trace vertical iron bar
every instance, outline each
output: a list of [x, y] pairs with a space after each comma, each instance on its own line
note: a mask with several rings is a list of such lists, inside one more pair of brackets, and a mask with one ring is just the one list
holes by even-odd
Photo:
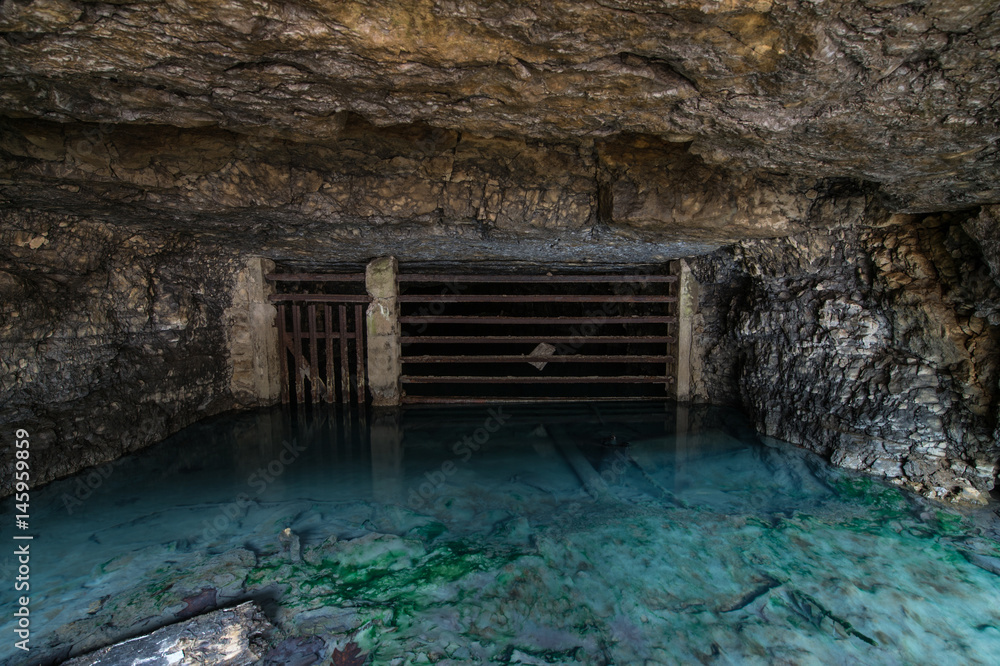
[[277, 324], [279, 339], [279, 350], [281, 393], [281, 398], [282, 404], [288, 404], [290, 400], [289, 391], [289, 387], [290, 379], [288, 371], [288, 354], [287, 341], [286, 318], [286, 306], [283, 304], [278, 304]]
[[310, 368], [310, 399], [312, 404], [318, 404], [320, 395], [319, 390], [320, 382], [319, 375], [318, 360], [316, 308], [315, 303], [309, 303], [308, 308], [309, 344]]
[[364, 333], [364, 313], [363, 306], [359, 304], [355, 306], [355, 341], [356, 363], [356, 379], [357, 401], [359, 405], [364, 405], [366, 395], [365, 376], [365, 356]]
[[292, 307], [293, 327], [293, 346], [295, 386], [295, 395], [298, 405], [302, 406], [304, 399], [304, 382], [302, 370], [303, 361], [302, 354], [301, 308], [298, 303], [294, 303]]
[[329, 405], [335, 403], [335, 368], [333, 344], [333, 328], [332, 305], [327, 302], [324, 306], [324, 316], [326, 351], [326, 401]]
[[348, 357], [348, 351], [346, 305], [340, 305], [339, 310], [341, 366], [341, 380], [342, 392], [341, 401], [346, 404], [350, 402], [350, 367]]

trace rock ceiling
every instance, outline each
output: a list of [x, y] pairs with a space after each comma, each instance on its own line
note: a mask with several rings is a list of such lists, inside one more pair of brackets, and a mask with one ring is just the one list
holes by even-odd
[[972, 0], [893, 1], [781, 0], [467, 2], [182, 0], [98, 3], [68, 0], [3, 0], [0, 11], [0, 206], [88, 210], [220, 220], [228, 213], [292, 236], [323, 221], [348, 238], [376, 225], [526, 232], [539, 238], [607, 229], [638, 242], [667, 238], [715, 244], [737, 238], [786, 234], [805, 223], [812, 201], [848, 181], [898, 211], [949, 210], [999, 201], [997, 138], [1000, 134], [1000, 18], [997, 3]]

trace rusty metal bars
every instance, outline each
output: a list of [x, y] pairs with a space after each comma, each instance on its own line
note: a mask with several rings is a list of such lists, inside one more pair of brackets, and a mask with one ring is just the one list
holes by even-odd
[[636, 283], [677, 282], [677, 274], [661, 275], [540, 275], [478, 274], [472, 275], [419, 274], [401, 274], [399, 281], [409, 283], [429, 282], [436, 283], [544, 283]]
[[288, 404], [290, 401], [288, 362], [289, 345], [286, 327], [286, 321], [287, 313], [285, 304], [279, 304], [277, 308], [277, 323], [279, 338], [279, 350], [281, 398], [282, 404]]
[[360, 304], [355, 306], [355, 332], [354, 337], [355, 345], [356, 367], [356, 398], [359, 405], [364, 404], [366, 391], [365, 375], [366, 369], [366, 359], [364, 339], [365, 319], [364, 309]]
[[335, 388], [336, 384], [335, 367], [331, 361], [334, 357], [334, 349], [333, 345], [334, 337], [332, 334], [333, 326], [332, 306], [328, 303], [324, 303], [325, 344], [326, 376], [325, 374], [326, 388], [326, 394], [325, 399], [327, 404], [333, 404], [335, 401]]
[[[268, 297], [276, 304], [281, 380], [281, 400], [283, 404], [316, 405], [323, 403], [348, 405], [354, 402], [363, 407], [366, 397], [366, 357], [364, 304], [370, 301], [368, 295], [356, 294], [303, 293], [278, 293]], [[364, 281], [364, 274], [329, 275], [298, 273], [294, 274], [271, 274], [266, 277], [279, 285], [296, 282], [336, 283]], [[353, 345], [354, 358], [349, 356]]]
[[[404, 394], [404, 402], [436, 404], [485, 402], [494, 400], [539, 401], [578, 399], [539, 395], [528, 398], [479, 395], [473, 386], [502, 385], [590, 385], [615, 395], [586, 395], [586, 399], [633, 399], [614, 391], [614, 385], [671, 385], [674, 377], [677, 309], [676, 264], [669, 265], [669, 275], [482, 275], [400, 274], [400, 284], [413, 283], [426, 290], [431, 282], [445, 286], [441, 294], [401, 293], [399, 303], [412, 306], [400, 318], [400, 323], [421, 330], [401, 336], [403, 346], [428, 345], [433, 352], [404, 354], [402, 383], [414, 389], [422, 385], [453, 385], [452, 395]], [[471, 368], [513, 364], [522, 368], [526, 363], [580, 368], [576, 372], [535, 376], [517, 370], [506, 374], [470, 374]], [[510, 353], [520, 344], [569, 345], [571, 351], [556, 354]], [[566, 304], [592, 304], [605, 306], [598, 316], [567, 316]], [[519, 283], [533, 284], [530, 293], [499, 293], [488, 286]], [[586, 367], [591, 364], [617, 370], [616, 374], [595, 373]], [[490, 293], [455, 293], [468, 285], [476, 285]], [[613, 315], [610, 303], [636, 307]], [[581, 353], [593, 346], [622, 353]], [[442, 345], [468, 345], [469, 352], [457, 352]], [[532, 312], [517, 312], [518, 304], [535, 304]], [[622, 283], [636, 285], [634, 292], [621, 294]], [[433, 305], [418, 314], [412, 312], [416, 305]], [[660, 289], [660, 293], [634, 293], [644, 289]], [[611, 328], [598, 335], [587, 328]], [[664, 374], [649, 372], [658, 364]], [[453, 304], [451, 313], [443, 313], [446, 304]], [[653, 353], [647, 345], [662, 345]], [[615, 293], [592, 293], [604, 289]]]

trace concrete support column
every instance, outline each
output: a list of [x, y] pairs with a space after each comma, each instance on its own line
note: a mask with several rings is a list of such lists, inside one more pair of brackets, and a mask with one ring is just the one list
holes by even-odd
[[397, 406], [401, 404], [401, 354], [397, 274], [398, 266], [395, 257], [383, 257], [371, 261], [366, 268], [366, 289], [372, 300], [367, 310], [367, 356], [369, 388], [372, 396], [372, 405], [376, 407]]
[[278, 338], [275, 325], [276, 309], [267, 297], [275, 290], [263, 277], [274, 270], [274, 262], [260, 257], [251, 257], [237, 275], [231, 307], [226, 312], [227, 332], [232, 372], [230, 384], [234, 397], [245, 405], [272, 405], [280, 400], [280, 376]]
[[683, 402], [690, 401], [692, 397], [691, 384], [691, 361], [693, 329], [693, 319], [697, 309], [697, 285], [693, 277], [689, 266], [685, 260], [681, 260], [678, 282], [678, 292], [677, 355], [676, 400]]

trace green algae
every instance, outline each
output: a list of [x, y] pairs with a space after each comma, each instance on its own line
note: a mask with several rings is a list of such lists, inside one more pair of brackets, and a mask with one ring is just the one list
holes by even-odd
[[839, 478], [833, 479], [830, 483], [840, 497], [858, 502], [878, 512], [880, 518], [893, 517], [907, 513], [913, 508], [911, 500], [900, 489], [884, 484], [873, 478], [856, 476], [845, 474]]
[[419, 538], [428, 543], [433, 541], [443, 534], [447, 532], [447, 527], [440, 522], [434, 521], [417, 527], [412, 529], [408, 534]]
[[945, 511], [939, 509], [934, 512], [933, 527], [941, 534], [947, 536], [963, 536], [969, 534], [972, 526], [972, 521], [965, 517], [959, 514]]
[[265, 563], [253, 568], [246, 577], [247, 587], [258, 588], [277, 583], [287, 586], [297, 596], [310, 596], [322, 600], [322, 606], [364, 603], [382, 603], [393, 602], [412, 611], [421, 605], [421, 594], [455, 582], [475, 572], [496, 571], [521, 556], [515, 549], [483, 549], [472, 545], [466, 540], [453, 540], [442, 544], [409, 566], [401, 568], [394, 566], [398, 558], [391, 553], [362, 566], [347, 564], [327, 557], [317, 564], [279, 562]]

